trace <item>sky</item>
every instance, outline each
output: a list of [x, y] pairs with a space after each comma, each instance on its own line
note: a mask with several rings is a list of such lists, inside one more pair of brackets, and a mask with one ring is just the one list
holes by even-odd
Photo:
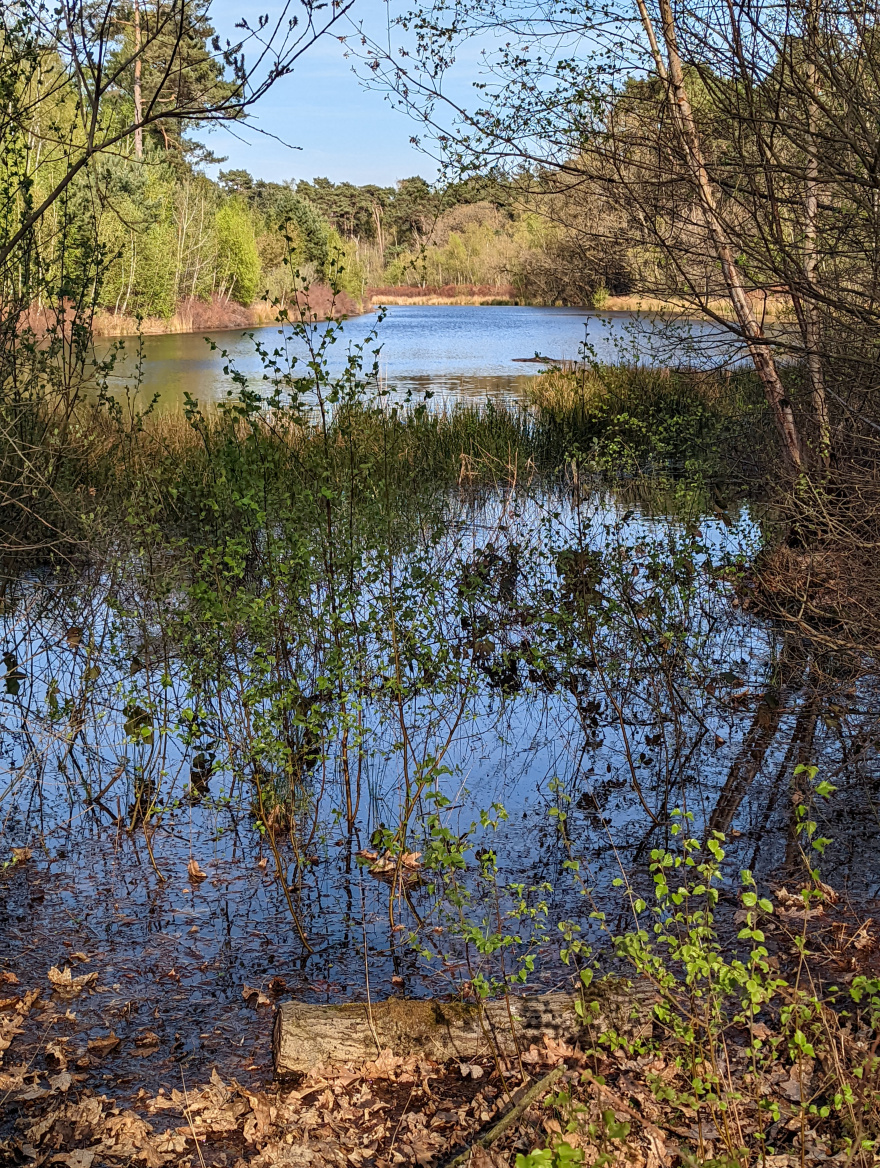
[[[403, 112], [394, 109], [381, 93], [366, 89], [352, 71], [352, 61], [344, 59], [345, 47], [329, 35], [302, 55], [293, 75], [280, 80], [253, 110], [252, 128], [234, 127], [234, 135], [225, 129], [195, 135], [216, 154], [228, 157], [221, 169], [243, 168], [258, 178], [275, 181], [321, 177], [360, 184], [393, 185], [397, 180], [419, 174], [431, 181], [438, 173], [434, 160], [411, 144], [410, 137], [420, 132], [420, 126]], [[279, 6], [259, 0], [249, 5], [243, 0], [215, 0], [210, 9], [217, 31], [231, 30], [242, 13], [252, 21], [258, 12], [270, 12]], [[357, 0], [353, 10], [371, 31], [381, 35], [387, 29], [386, 5], [380, 0]], [[254, 131], [258, 128], [283, 140], [287, 145]], [[349, 23], [340, 32], [352, 31]]]

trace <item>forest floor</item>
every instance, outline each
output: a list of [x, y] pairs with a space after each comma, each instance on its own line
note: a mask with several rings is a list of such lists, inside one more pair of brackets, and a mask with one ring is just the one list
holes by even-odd
[[[109, 998], [98, 971], [72, 952], [68, 964], [23, 983], [9, 971], [0, 971], [0, 1164], [88, 1168], [181, 1165], [232, 1168], [391, 1168], [400, 1164], [435, 1168], [561, 1168], [573, 1164], [612, 1164], [636, 1168], [762, 1163], [762, 1168], [805, 1168], [805, 1164], [875, 1165], [880, 1157], [858, 1146], [873, 1127], [876, 1085], [853, 1069], [876, 1060], [877, 1036], [830, 1010], [809, 1035], [816, 1048], [795, 1057], [775, 1022], [727, 1026], [718, 1049], [724, 1051], [723, 1066], [693, 1065], [694, 1048], [666, 1033], [635, 1044], [581, 1049], [547, 1037], [507, 1064], [494, 1058], [443, 1064], [385, 1051], [367, 1063], [349, 1067], [315, 1065], [306, 1076], [280, 1082], [272, 1077], [269, 1034], [278, 991], [244, 986], [239, 1026], [246, 1047], [240, 1075], [196, 1059], [177, 1040], [173, 1046], [147, 1027], [130, 1034], [123, 998]], [[870, 919], [861, 923], [843, 903], [806, 911], [792, 896], [778, 905], [780, 935], [807, 931], [822, 957], [815, 969], [800, 970], [806, 979], [850, 981], [856, 974], [875, 973], [880, 945]], [[694, 1092], [694, 1081], [717, 1072], [724, 1090]], [[850, 1104], [836, 1109], [825, 1102], [842, 1090]], [[754, 1057], [755, 1037], [763, 1039], [764, 1055]]]

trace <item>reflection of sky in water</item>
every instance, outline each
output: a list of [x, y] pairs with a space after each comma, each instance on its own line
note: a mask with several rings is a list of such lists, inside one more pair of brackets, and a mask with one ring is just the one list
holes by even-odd
[[[692, 322], [648, 321], [624, 313], [605, 318], [586, 310], [520, 307], [392, 306], [381, 326], [375, 313], [347, 320], [343, 335], [329, 353], [331, 371], [341, 369], [348, 344], [360, 344], [378, 326], [377, 342], [368, 346], [367, 366], [373, 363], [372, 351], [380, 345], [379, 363], [381, 379], [402, 392], [433, 392], [440, 398], [498, 399], [520, 395], [525, 378], [536, 373], [537, 366], [519, 364], [515, 358], [545, 357], [577, 361], [586, 341], [591, 358], [606, 362], [639, 360], [656, 364], [701, 364], [722, 359], [724, 346], [716, 329]], [[203, 402], [225, 396], [233, 386], [224, 372], [220, 352], [212, 352], [201, 333], [144, 337], [143, 397], [159, 394], [164, 407], [182, 402], [184, 390]], [[239, 330], [210, 334], [219, 347], [228, 351], [236, 367], [249, 378], [253, 389], [260, 390], [262, 370], [251, 339]], [[126, 352], [110, 382], [116, 393], [133, 376], [137, 338], [125, 338]], [[278, 327], [254, 328], [255, 338], [271, 352], [280, 345]], [[304, 354], [301, 346], [294, 340], [290, 352]]]
[[[389, 929], [388, 889], [358, 867], [354, 854], [378, 824], [395, 825], [402, 795], [398, 730], [378, 697], [364, 699], [368, 746], [356, 832], [350, 838], [333, 809], [342, 803], [335, 739], [326, 771], [306, 780], [324, 799], [298, 875], [289, 845], [281, 845], [292, 895], [315, 953], [308, 955], [298, 940], [267, 849], [254, 827], [250, 785], [231, 786], [228, 773], [211, 777], [211, 795], [231, 795], [231, 803], [190, 803], [184, 793], [191, 757], [174, 729], [148, 748], [125, 742], [122, 707], [151, 686], [172, 725], [187, 697], [175, 648], [132, 674], [129, 665], [145, 633], [159, 629], [152, 613], [142, 622], [104, 604], [108, 580], [94, 580], [91, 587], [55, 597], [35, 586], [30, 613], [45, 603], [46, 615], [27, 635], [11, 609], [3, 612], [4, 632], [27, 664], [27, 691], [19, 704], [0, 694], [0, 719], [6, 728], [0, 777], [3, 846], [42, 841], [25, 874], [35, 902], [8, 901], [19, 918], [4, 924], [9, 953], [43, 969], [56, 960], [62, 941], [100, 956], [101, 984], [122, 985], [132, 1009], [116, 1030], [148, 1025], [200, 1047], [227, 1073], [239, 1072], [237, 1049], [218, 1028], [251, 1035], [244, 1058], [267, 1059], [268, 1022], [242, 1016], [241, 987], [281, 974], [293, 995], [313, 999], [364, 998], [363, 946], [369, 950], [372, 993], [387, 997], [392, 973], [404, 977], [407, 994], [444, 994], [466, 973], [445, 966], [439, 951], [455, 946], [429, 931], [420, 940], [438, 953], [430, 964], [417, 961], [406, 935]], [[594, 901], [614, 920], [622, 901], [611, 882], [624, 870], [641, 887], [652, 847], [667, 843], [663, 829], [653, 830], [632, 785], [621, 726], [590, 663], [583, 664], [590, 695], [602, 704], [594, 727], [584, 727], [572, 691], [528, 683], [512, 695], [481, 682], [449, 742], [444, 823], [456, 834], [468, 831], [479, 810], [498, 800], [510, 815], [495, 835], [501, 882], [553, 883], [549, 920], [576, 918], [588, 937]], [[701, 584], [686, 611], [690, 649], [673, 680], [681, 737], [676, 754], [648, 744], [660, 728], [671, 743], [677, 731], [672, 719], [657, 723], [651, 701], [669, 702], [668, 680], [621, 621], [604, 630], [601, 663], [624, 712], [626, 730], [648, 805], [688, 808], [699, 835], [739, 758], [747, 754], [759, 696], [771, 682], [783, 641], [773, 630], [731, 608], [729, 586], [710, 587], [711, 573], [697, 572]], [[476, 504], [450, 500], [448, 522], [430, 550], [431, 562], [454, 596], [460, 561], [478, 548], [519, 543], [522, 575], [513, 615], [491, 632], [498, 644], [543, 636], [529, 615], [541, 608], [541, 588], [554, 580], [554, 548], [584, 544], [613, 556], [618, 545], [671, 558], [682, 538], [678, 523], [624, 511], [611, 499], [593, 498], [575, 515], [565, 494], [541, 499], [483, 498]], [[858, 894], [876, 893], [875, 759], [849, 761], [844, 737], [830, 724], [818, 728], [814, 760], [840, 789], [820, 830], [836, 840], [823, 864], [823, 877]], [[732, 814], [731, 870], [754, 866], [759, 879], [778, 871], [786, 855], [792, 762], [785, 763], [802, 698], [790, 687], [778, 731]], [[114, 821], [131, 803], [136, 766], [148, 757], [164, 771], [165, 808], [145, 851], [142, 828], [118, 831]], [[87, 719], [70, 750], [65, 722], [43, 720], [49, 677], [58, 683], [58, 701], [77, 691], [88, 641], [100, 673]], [[730, 525], [702, 520], [698, 562], [754, 553], [760, 530], [745, 509]], [[416, 693], [407, 709], [409, 731], [419, 755], [445, 736], [443, 695]], [[553, 928], [529, 985], [541, 990], [559, 984], [558, 944]], [[637, 600], [648, 579], [644, 567], [631, 577], [628, 559], [612, 595]], [[463, 635], [454, 606], [442, 603], [433, 629], [459, 645]], [[564, 865], [576, 857], [592, 899], [581, 898]], [[434, 924], [428, 890], [414, 888], [411, 908]], [[73, 623], [93, 630], [75, 653], [66, 644], [65, 631]], [[133, 572], [120, 591], [134, 613], [139, 582]], [[549, 813], [554, 806], [566, 812], [570, 851]], [[186, 877], [191, 855], [209, 875], [194, 888]], [[877, 708], [868, 691], [861, 695], [866, 725]], [[408, 929], [416, 919], [402, 902], [396, 916]], [[409, 846], [423, 847], [416, 815]], [[722, 679], [711, 696], [704, 687], [709, 676]], [[84, 781], [99, 801], [85, 807]], [[476, 884], [474, 859], [462, 879]], [[46, 752], [51, 760], [41, 774], [37, 759]], [[731, 699], [740, 688], [750, 700]]]

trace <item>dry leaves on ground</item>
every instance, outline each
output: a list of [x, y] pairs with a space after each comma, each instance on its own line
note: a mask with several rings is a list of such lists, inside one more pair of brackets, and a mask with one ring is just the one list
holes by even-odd
[[[41, 991], [37, 989], [29, 990], [22, 998], [8, 999], [6, 1004], [0, 1012], [0, 1066], [2, 1066], [4, 1054], [11, 1044], [14, 1037], [23, 1032], [22, 1022], [39, 996]], [[0, 1072], [0, 1089], [7, 1089], [11, 1084], [5, 1081], [8, 1076]]]
[[245, 984], [242, 991], [242, 996], [248, 1004], [256, 1007], [261, 1006], [271, 1006], [272, 1003], [269, 997], [259, 988], [250, 986]]
[[48, 972], [48, 978], [57, 993], [67, 996], [75, 996], [88, 986], [97, 982], [99, 974], [95, 971], [74, 977], [69, 966], [65, 966], [63, 970], [53, 965]]

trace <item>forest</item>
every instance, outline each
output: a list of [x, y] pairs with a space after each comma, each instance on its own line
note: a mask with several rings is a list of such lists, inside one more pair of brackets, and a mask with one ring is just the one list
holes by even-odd
[[[378, 25], [364, 5], [285, 0], [273, 14], [245, 13], [226, 34], [208, 0], [0, 1], [0, 1164], [143, 1168], [464, 1168], [875, 1168], [880, 1147], [880, 445], [880, 34], [873, 9], [807, 0], [636, 0], [610, 5], [554, 0], [390, 0]], [[217, 125], [238, 131], [318, 46], [356, 68], [366, 97], [390, 101], [440, 160], [439, 178], [361, 185], [317, 177], [268, 182], [198, 144]]]
[[[186, 319], [198, 302], [205, 306], [197, 317], [205, 328], [214, 312], [232, 304], [247, 307], [287, 302], [296, 288], [336, 283], [350, 312], [366, 307], [375, 288], [390, 293], [411, 287], [417, 296], [445, 286], [448, 295], [480, 285], [487, 299], [504, 296], [519, 303], [592, 303], [597, 294], [627, 291], [625, 274], [574, 255], [575, 245], [538, 213], [524, 209], [511, 183], [483, 180], [454, 184], [438, 191], [419, 177], [401, 180], [395, 187], [357, 186], [320, 179], [282, 184], [255, 179], [246, 171], [222, 170], [213, 181], [183, 153], [161, 140], [140, 159], [133, 157], [103, 166], [95, 185], [100, 194], [90, 209], [101, 254], [96, 299], [98, 332], [128, 332], [135, 318]], [[271, 308], [260, 319], [272, 319]]]
[[[230, 303], [245, 307], [288, 300], [296, 287], [337, 283], [350, 311], [366, 305], [370, 288], [480, 285], [503, 292], [524, 303], [588, 303], [597, 289], [625, 290], [626, 275], [593, 258], [585, 262], [581, 247], [505, 177], [490, 175], [431, 186], [419, 177], [400, 180], [394, 187], [358, 186], [321, 179], [269, 183], [244, 171], [228, 170], [194, 136], [210, 119], [162, 119], [121, 139], [112, 151], [94, 151], [51, 211], [34, 225], [49, 283], [57, 283], [64, 263], [70, 269], [70, 239], [94, 240], [85, 269], [75, 278], [91, 287], [98, 333], [128, 332], [139, 318], [177, 319], [182, 328], [195, 309], [204, 326]], [[42, 124], [75, 141], [78, 134], [76, 109], [59, 83], [64, 69], [58, 52], [40, 52], [21, 100], [21, 133], [38, 137]], [[216, 36], [203, 7], [196, 7], [178, 55], [186, 77], [174, 97], [186, 101], [204, 85], [221, 105], [232, 91], [210, 43]], [[39, 206], [64, 176], [70, 150], [27, 153], [28, 201]], [[120, 68], [95, 111], [111, 135], [135, 109], [135, 70]], [[154, 97], [169, 55], [168, 33], [160, 33], [139, 54], [138, 103]], [[120, 9], [110, 30], [109, 68], [132, 48], [132, 14]], [[5, 187], [19, 192], [24, 158], [15, 152], [5, 159]]]

